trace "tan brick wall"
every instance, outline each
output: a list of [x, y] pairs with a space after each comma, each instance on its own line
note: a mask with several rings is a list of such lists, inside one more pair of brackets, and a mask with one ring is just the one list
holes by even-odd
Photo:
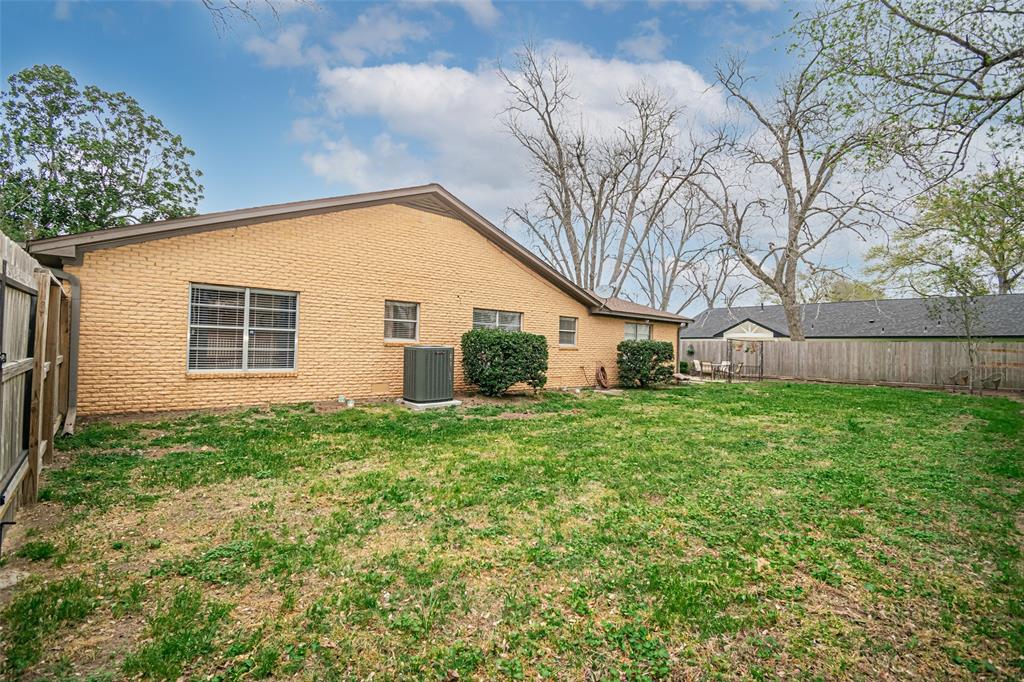
[[[523, 329], [549, 337], [549, 387], [592, 385], [595, 369], [603, 364], [615, 379], [615, 345], [623, 338], [624, 319], [596, 316], [458, 220], [397, 205], [384, 205], [163, 239], [85, 253], [82, 265], [66, 268], [81, 279], [82, 295], [78, 404], [80, 414], [181, 409], [296, 401], [336, 399], [341, 394], [358, 399], [402, 394], [402, 344], [384, 343], [383, 314], [385, 299], [420, 302], [420, 343], [455, 345], [457, 389], [464, 389], [458, 348], [460, 336], [470, 328], [473, 307], [523, 311]], [[191, 282], [299, 291], [297, 370], [289, 373], [187, 373], [186, 368], [189, 286]], [[564, 349], [558, 346], [558, 316], [578, 316], [578, 348]], [[655, 324], [655, 338], [675, 342], [677, 324]]]

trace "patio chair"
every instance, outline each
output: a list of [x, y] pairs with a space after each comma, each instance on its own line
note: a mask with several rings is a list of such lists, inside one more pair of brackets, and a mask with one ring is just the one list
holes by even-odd
[[698, 360], [694, 360], [694, 367], [698, 376], [708, 375], [714, 378], [714, 366], [710, 363], [706, 361], [702, 362]]

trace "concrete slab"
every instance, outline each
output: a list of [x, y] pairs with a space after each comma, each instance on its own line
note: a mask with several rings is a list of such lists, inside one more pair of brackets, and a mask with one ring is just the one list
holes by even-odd
[[423, 411], [461, 406], [462, 402], [458, 400], [454, 400], [425, 403], [418, 403], [404, 400], [400, 400], [398, 403], [414, 411]]

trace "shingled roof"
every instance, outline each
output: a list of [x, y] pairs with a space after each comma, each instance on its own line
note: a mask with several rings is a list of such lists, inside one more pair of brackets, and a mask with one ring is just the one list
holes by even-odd
[[[805, 336], [809, 338], [896, 338], [957, 337], [963, 335], [963, 325], [940, 299], [916, 298], [806, 304], [800, 306]], [[768, 305], [710, 309], [699, 314], [691, 324], [681, 330], [680, 337], [686, 339], [715, 338], [737, 325], [748, 320], [772, 331], [778, 337], [790, 336], [782, 305]], [[977, 297], [978, 315], [976, 336], [993, 337], [1024, 337], [1024, 293]]]
[[624, 299], [615, 297], [602, 297], [595, 294], [603, 303], [603, 307], [610, 312], [640, 318], [657, 319], [663, 321], [688, 322], [690, 318], [660, 310]]

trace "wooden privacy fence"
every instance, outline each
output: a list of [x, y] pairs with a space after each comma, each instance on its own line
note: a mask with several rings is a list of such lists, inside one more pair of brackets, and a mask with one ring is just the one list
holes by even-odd
[[[966, 344], [956, 341], [857, 340], [812, 340], [797, 342], [784, 340], [763, 342], [763, 376], [770, 378], [797, 379], [847, 383], [931, 387], [952, 386], [951, 378], [969, 367]], [[980, 360], [978, 376], [982, 378], [999, 378], [999, 389], [1024, 390], [1024, 342], [984, 342], [978, 344]], [[689, 346], [694, 348], [693, 360], [719, 362], [729, 359], [729, 339], [682, 339], [683, 359]]]
[[9, 239], [0, 234], [0, 251], [3, 257], [0, 275], [0, 417], [0, 546], [6, 529], [12, 522], [16, 506], [30, 504], [37, 499], [39, 477], [43, 466], [52, 462], [54, 438], [69, 411], [71, 290]]

